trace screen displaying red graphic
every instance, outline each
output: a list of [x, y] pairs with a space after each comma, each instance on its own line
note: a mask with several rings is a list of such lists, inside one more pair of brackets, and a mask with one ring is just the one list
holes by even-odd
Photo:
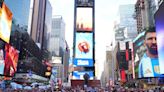
[[86, 42], [80, 42], [78, 45], [78, 49], [82, 52], [86, 53], [89, 52], [89, 48], [90, 48], [89, 44]]
[[121, 72], [121, 79], [124, 83], [126, 80], [126, 74], [124, 69], [122, 69]]
[[4, 75], [7, 76], [13, 76], [15, 73], [17, 69], [18, 58], [19, 54], [18, 55], [18, 50], [17, 50], [8, 44], [6, 44], [5, 47], [5, 60]]

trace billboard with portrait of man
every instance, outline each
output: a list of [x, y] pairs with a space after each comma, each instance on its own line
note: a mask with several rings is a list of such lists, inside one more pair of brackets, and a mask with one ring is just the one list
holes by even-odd
[[155, 27], [150, 27], [146, 29], [145, 30], [145, 31], [139, 34], [137, 38], [136, 36], [137, 39], [135, 39], [134, 44], [134, 58], [135, 72], [136, 78], [143, 78], [164, 77], [161, 73], [160, 65], [158, 55], [158, 51], [156, 32]]

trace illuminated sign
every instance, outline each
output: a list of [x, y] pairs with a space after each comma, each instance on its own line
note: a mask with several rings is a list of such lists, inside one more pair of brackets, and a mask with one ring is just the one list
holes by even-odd
[[[146, 34], [145, 33], [143, 34], [141, 32], [142, 36], [136, 40], [135, 40], [134, 44], [134, 48], [135, 54], [134, 58], [135, 72], [136, 78], [143, 78], [158, 77], [164, 77], [161, 73], [160, 65], [161, 65], [158, 57], [155, 56], [160, 54], [158, 53], [157, 52], [157, 49], [153, 49], [154, 54], [151, 53], [153, 52], [149, 52], [151, 50], [150, 48], [153, 47], [154, 48], [158, 48], [155, 46], [158, 46], [158, 44], [156, 45], [157, 44], [152, 45], [153, 44], [147, 43], [151, 40], [145, 39], [141, 37]], [[152, 39], [155, 35], [155, 33], [151, 33], [153, 32], [149, 33], [150, 35], [147, 34], [146, 36], [148, 36], [145, 38], [149, 37], [152, 37]], [[148, 56], [150, 55], [147, 55], [146, 51], [147, 48], [148, 50], [147, 49], [148, 53], [149, 53], [155, 57], [157, 58], [152, 58]], [[150, 30], [156, 30], [152, 28], [149, 28], [151, 29], [147, 29]], [[145, 47], [148, 46], [149, 46], [150, 45], [151, 47]], [[142, 45], [141, 43], [142, 41]], [[156, 52], [155, 54], [154, 52], [155, 52]], [[158, 40], [158, 37], [157, 38]], [[143, 45], [144, 44], [146, 45]]]
[[6, 42], [9, 43], [11, 30], [12, 20], [12, 15], [13, 17], [12, 13], [5, 4], [4, 2], [2, 5], [2, 8], [0, 8], [0, 38]]
[[164, 11], [163, 13], [164, 7], [164, 3], [162, 3], [159, 8], [155, 15], [155, 22], [156, 30], [157, 40], [158, 52], [159, 64], [160, 68], [159, 66], [160, 70], [160, 73], [163, 74], [164, 74], [164, 68], [163, 70], [164, 66]]
[[76, 0], [76, 6], [78, 7], [82, 6], [82, 7], [86, 6], [84, 7], [93, 7], [93, 2], [95, 1], [91, 0]]
[[51, 64], [52, 62], [52, 64], [57, 63], [62, 63], [62, 58], [60, 57], [56, 57], [52, 56]]
[[74, 66], [89, 66], [87, 67], [92, 66], [93, 66], [93, 60], [91, 59], [76, 59], [78, 58], [74, 59]]
[[93, 18], [92, 20], [93, 16], [92, 18], [93, 14], [92, 16], [93, 12], [92, 8], [77, 8], [77, 12], [75, 13], [77, 13], [76, 18], [77, 16], [76, 21], [76, 31], [87, 31], [88, 32], [93, 31]]
[[0, 74], [3, 75], [4, 71], [4, 64], [5, 66], [4, 61], [4, 54], [2, 49], [0, 49]]
[[5, 47], [5, 60], [4, 75], [7, 76], [13, 76], [17, 70], [18, 57], [19, 55], [18, 50], [17, 50], [8, 44], [6, 44]]
[[93, 34], [91, 33], [76, 33], [76, 41], [75, 54], [75, 58], [91, 59], [93, 58], [93, 41], [92, 43], [93, 39]]
[[85, 72], [86, 73], [88, 74], [90, 78], [88, 79], [93, 79], [93, 71], [73, 71], [73, 79], [79, 79], [84, 80], [83, 75], [84, 77]]

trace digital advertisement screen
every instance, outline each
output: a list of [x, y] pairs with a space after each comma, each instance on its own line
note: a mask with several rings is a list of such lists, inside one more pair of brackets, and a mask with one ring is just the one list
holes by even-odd
[[75, 53], [75, 58], [86, 59], [92, 59], [93, 57], [93, 34], [91, 33], [76, 33], [76, 38]]
[[3, 49], [0, 49], [0, 75], [3, 75], [4, 71], [4, 64], [5, 66], [4, 61], [4, 56]]
[[95, 0], [76, 0], [76, 6], [79, 7], [93, 7], [94, 1]]
[[54, 66], [52, 69], [52, 73], [50, 79], [54, 81], [55, 82], [57, 82], [56, 78], [57, 78], [59, 68], [58, 70], [58, 67]]
[[92, 81], [93, 77], [93, 71], [73, 71], [73, 79], [77, 79], [84, 80], [84, 77], [83, 77], [86, 72], [89, 76], [89, 80], [90, 78]]
[[[156, 37], [155, 33], [154, 32], [152, 33], [148, 32], [146, 35], [146, 38], [143, 38], [144, 34], [145, 36], [145, 31], [143, 35], [143, 33], [140, 33], [138, 36], [140, 37], [136, 37], [135, 41], [133, 43], [134, 55], [135, 77], [138, 78], [148, 78], [153, 77], [151, 78], [156, 77], [164, 77], [160, 72], [160, 65], [158, 57], [159, 53], [158, 55], [157, 51], [158, 53], [157, 49], [153, 49], [156, 48], [157, 48], [157, 44], [152, 44], [151, 40], [149, 39], [152, 38]], [[150, 58], [150, 54], [154, 56], [153, 59], [151, 56]], [[155, 30], [154, 28], [153, 30]]]
[[4, 74], [6, 76], [13, 76], [17, 70], [18, 57], [19, 55], [18, 50], [17, 50], [8, 44], [6, 44], [5, 47], [5, 59], [4, 63], [5, 61]]
[[75, 58], [73, 63], [74, 67], [82, 66], [93, 67], [94, 63], [93, 64], [93, 59], [79, 59]]
[[126, 61], [126, 55], [125, 50], [123, 51], [117, 52], [117, 60], [119, 65], [119, 69], [129, 70], [128, 69], [128, 61]]
[[158, 53], [159, 61], [160, 69], [160, 73], [163, 74], [164, 74], [164, 10], [163, 12], [164, 8], [164, 3], [162, 3], [159, 8], [155, 15], [155, 21], [156, 31], [157, 39]]
[[12, 13], [5, 4], [4, 2], [2, 5], [2, 8], [0, 8], [0, 38], [6, 42], [9, 43], [11, 30], [12, 20], [12, 15], [13, 17]]
[[93, 31], [93, 12], [92, 8], [75, 8], [77, 9], [76, 12], [76, 18], [77, 16], [76, 21], [76, 31], [81, 31], [84, 32], [82, 31], [89, 32]]

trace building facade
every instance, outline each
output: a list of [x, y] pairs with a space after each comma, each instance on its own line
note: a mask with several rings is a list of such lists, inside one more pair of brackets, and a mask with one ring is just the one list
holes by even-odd
[[[7, 5], [13, 14], [12, 30], [11, 35], [11, 39], [10, 44], [16, 48], [20, 51], [19, 55], [18, 68], [18, 72], [16, 73], [27, 73], [25, 74], [31, 73], [35, 75], [44, 76], [44, 71], [46, 71], [46, 67], [42, 62], [45, 58], [44, 59], [45, 52], [43, 52], [41, 48], [41, 44], [43, 44], [44, 34], [42, 33], [50, 29], [44, 29], [45, 27], [43, 26], [48, 25], [52, 24], [50, 23], [52, 22], [48, 21], [45, 20], [49, 20], [43, 16], [53, 15], [52, 14], [51, 10], [52, 11], [50, 3], [48, 4], [49, 1], [47, 0], [17, 0], [13, 1], [13, 2], [9, 0], [5, 0], [6, 5]], [[49, 8], [46, 9], [46, 6], [51, 8]], [[48, 9], [49, 9], [50, 12], [46, 11]], [[33, 65], [34, 66], [29, 66], [29, 65]], [[39, 43], [40, 45], [36, 44]]]
[[74, 8], [74, 29], [73, 46], [73, 65], [75, 69], [76, 70], [72, 71], [73, 80], [84, 80], [84, 74], [88, 74], [91, 80], [95, 79], [95, 44], [95, 10], [94, 6], [95, 8], [94, 0], [73, 0], [75, 1]]
[[126, 30], [124, 30], [124, 35], [125, 39], [131, 39], [135, 38], [137, 34], [136, 27], [136, 21], [133, 17], [135, 9], [135, 8], [134, 4], [131, 4], [127, 5], [120, 5], [119, 8], [119, 12], [118, 10], [119, 14], [119, 19], [120, 17], [119, 22], [120, 22], [119, 25], [121, 27], [126, 27]]
[[154, 26], [154, 15], [156, 11], [158, 8], [158, 1], [156, 0], [137, 0], [136, 4], [135, 5], [135, 14], [134, 18], [135, 16], [137, 23], [137, 32], [140, 33], [146, 28], [151, 27], [149, 26]]
[[51, 55], [54, 56], [58, 56], [62, 57], [63, 55], [63, 54], [65, 47], [65, 24], [63, 19], [62, 16], [53, 16], [52, 21], [52, 30], [51, 34], [50, 39], [49, 51], [51, 51]]

